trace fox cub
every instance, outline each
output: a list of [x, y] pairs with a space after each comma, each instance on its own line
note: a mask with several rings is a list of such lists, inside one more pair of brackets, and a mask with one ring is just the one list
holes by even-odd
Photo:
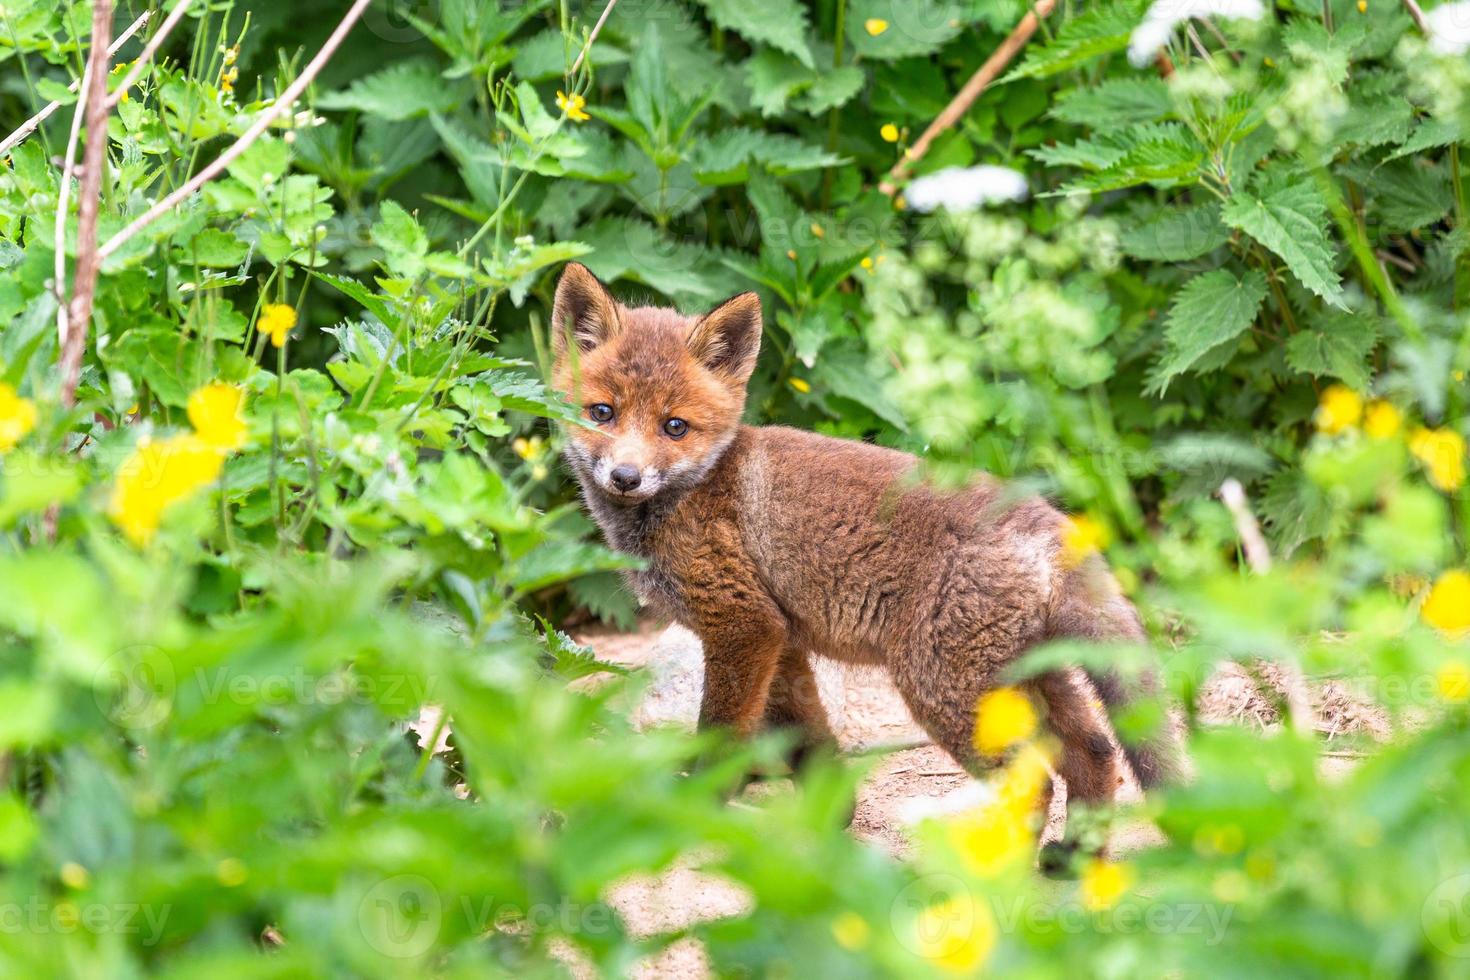
[[[585, 266], [568, 264], [557, 287], [553, 311], [554, 383], [578, 404], [592, 428], [573, 427], [565, 452], [590, 510], [612, 547], [647, 559], [647, 568], [631, 576], [640, 599], [692, 629], [704, 643], [705, 679], [700, 725], [728, 727], [745, 736], [763, 727], [794, 728], [809, 748], [833, 739], [812, 676], [811, 655], [886, 667], [916, 721], [961, 764], [975, 769], [973, 734], [978, 697], [999, 683], [1000, 671], [1038, 643], [1057, 638], [1142, 639], [1138, 617], [1096, 555], [1078, 564], [1064, 560], [1061, 543], [1065, 517], [1041, 499], [1012, 497], [986, 478], [961, 491], [941, 492], [910, 479], [917, 460], [891, 449], [779, 427], [750, 427], [739, 423], [763, 330], [757, 294], [736, 295], [700, 318], [669, 309], [621, 306]], [[1028, 682], [1047, 707], [1048, 725], [1062, 746], [1058, 769], [1075, 801], [1111, 800], [1119, 776], [1106, 722], [1066, 670]], [[1150, 786], [1168, 773], [1171, 747], [1155, 741], [1124, 747], [1140, 783]], [[1115, 703], [1127, 693], [1116, 677], [1093, 678], [1103, 702]]]

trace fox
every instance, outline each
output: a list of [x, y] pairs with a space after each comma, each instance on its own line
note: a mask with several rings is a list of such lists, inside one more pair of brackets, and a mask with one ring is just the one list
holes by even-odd
[[[977, 702], [1024, 653], [1052, 639], [1144, 642], [1140, 617], [1096, 552], [1074, 561], [1064, 548], [1066, 516], [1041, 497], [1019, 495], [985, 473], [959, 490], [934, 488], [917, 479], [919, 459], [895, 449], [783, 427], [742, 424], [748, 386], [759, 352], [764, 320], [758, 293], [743, 292], [694, 317], [666, 307], [624, 305], [583, 265], [569, 262], [559, 278], [552, 304], [552, 382], [587, 423], [568, 427], [563, 453], [588, 509], [611, 548], [643, 559], [644, 567], [626, 574], [640, 602], [693, 631], [703, 644], [705, 676], [698, 728], [724, 728], [745, 739], [767, 729], [790, 731], [803, 752], [832, 748], [835, 740], [816, 688], [812, 657], [885, 668], [914, 719], [933, 741], [973, 774], [987, 767], [974, 744]], [[1055, 769], [1066, 785], [1068, 803], [1110, 803], [1122, 778], [1107, 716], [1072, 671], [1056, 668], [1023, 682], [1045, 707], [1046, 724], [1061, 747]], [[1150, 789], [1175, 775], [1177, 751], [1168, 736], [1155, 735], [1120, 746], [1139, 785]], [[1119, 671], [1092, 670], [1088, 675], [1102, 704], [1115, 709], [1157, 686], [1148, 676], [1125, 681]]]

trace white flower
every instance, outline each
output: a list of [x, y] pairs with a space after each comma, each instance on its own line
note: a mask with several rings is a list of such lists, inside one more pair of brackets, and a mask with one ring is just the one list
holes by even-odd
[[941, 207], [954, 211], [971, 210], [983, 204], [1023, 200], [1029, 195], [1025, 175], [1006, 167], [983, 165], [969, 168], [949, 167], [912, 181], [904, 190], [904, 197], [909, 206], [920, 212], [929, 212]]
[[1438, 54], [1458, 55], [1470, 50], [1470, 0], [1462, 0], [1462, 2], [1444, 4], [1429, 12], [1426, 16], [1430, 38], [1430, 48]]
[[1167, 42], [1175, 26], [1184, 20], [1212, 16], [1230, 19], [1260, 20], [1264, 13], [1261, 0], [1154, 0], [1140, 25], [1132, 32], [1128, 53], [1129, 60], [1136, 68], [1148, 64]]

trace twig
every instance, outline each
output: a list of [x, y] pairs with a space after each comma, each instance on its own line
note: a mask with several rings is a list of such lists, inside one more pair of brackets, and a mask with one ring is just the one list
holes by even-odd
[[1219, 491], [1219, 495], [1234, 519], [1237, 531], [1241, 539], [1248, 564], [1253, 572], [1266, 575], [1271, 569], [1271, 560], [1268, 548], [1255, 517], [1248, 507], [1243, 488], [1237, 479], [1232, 477], [1225, 480]]
[[[62, 403], [67, 408], [73, 407], [101, 260], [96, 245], [102, 181], [106, 160], [108, 104], [107, 100], [108, 42], [111, 34], [112, 0], [95, 0], [91, 48], [85, 72], [87, 83], [81, 94], [86, 107], [87, 137], [79, 192], [76, 266], [67, 316], [70, 321], [61, 353]], [[64, 250], [64, 241], [57, 241], [57, 252]]]
[[571, 68], [571, 74], [575, 74], [580, 67], [616, 4], [618, 0], [609, 0], [601, 15], [595, 24], [587, 40]]
[[[30, 136], [40, 125], [60, 108], [62, 103], [58, 101], [53, 101], [27, 120], [21, 126], [0, 142], [0, 154], [3, 154]], [[109, 45], [108, 54], [113, 56], [151, 18], [152, 12], [146, 11]], [[71, 83], [68, 90], [75, 92], [82, 86], [83, 79]]]
[[1415, 0], [1402, 0], [1402, 4], [1422, 33], [1426, 35], [1430, 35], [1431, 31], [1424, 13]]
[[[56, 316], [59, 349], [65, 350], [69, 327], [66, 270], [65, 228], [70, 206], [70, 188], [82, 123], [87, 111], [87, 99], [79, 99], [73, 114], [59, 178], [58, 201], [54, 225], [54, 289], [58, 303]], [[89, 58], [79, 81], [81, 89], [89, 92], [92, 66]]]
[[178, 0], [178, 2], [146, 44], [132, 68], [108, 98], [109, 107], [115, 107], [120, 101], [123, 94], [136, 82], [173, 29], [183, 17], [193, 0]]
[[1027, 43], [1037, 29], [1041, 19], [1049, 15], [1056, 5], [1056, 0], [1038, 0], [1034, 8], [1022, 17], [1010, 34], [970, 78], [940, 114], [933, 120], [920, 137], [891, 169], [886, 178], [879, 186], [881, 191], [890, 196], [894, 194], [911, 166], [924, 156], [936, 138], [956, 124], [978, 98]]
[[261, 136], [273, 122], [291, 108], [340, 46], [352, 27], [372, 0], [356, 0], [316, 55], [297, 78], [247, 130], [217, 158], [182, 186], [155, 204], [102, 245], [98, 252], [99, 259], [105, 260], [149, 225], [182, 202], [223, 171]]

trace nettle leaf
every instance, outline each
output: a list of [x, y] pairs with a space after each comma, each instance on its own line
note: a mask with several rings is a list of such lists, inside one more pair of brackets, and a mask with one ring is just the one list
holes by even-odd
[[1356, 144], [1363, 147], [1402, 143], [1408, 135], [1413, 122], [1414, 113], [1413, 106], [1400, 95], [1384, 95], [1359, 102], [1355, 101], [1338, 127], [1335, 136], [1337, 142]]
[[1237, 191], [1223, 207], [1222, 218], [1227, 225], [1241, 230], [1284, 260], [1288, 268], [1304, 286], [1332, 305], [1341, 307], [1343, 291], [1335, 265], [1335, 250], [1326, 235], [1327, 207], [1317, 188], [1305, 176], [1289, 182], [1286, 178], [1275, 177], [1264, 180], [1255, 192]]
[[1368, 188], [1372, 197], [1372, 206], [1369, 213], [1377, 217], [1383, 227], [1391, 231], [1410, 231], [1435, 224], [1445, 216], [1453, 205], [1453, 189], [1446, 169], [1416, 160], [1401, 160], [1374, 169]]
[[1021, 77], [1049, 77], [1075, 68], [1103, 55], [1121, 51], [1128, 46], [1130, 36], [1141, 19], [1147, 0], [1119, 0], [1119, 2], [1094, 5], [1065, 23], [1052, 40], [1044, 44], [1031, 46], [1023, 63], [1007, 76], [1005, 80]]
[[815, 68], [812, 52], [807, 42], [808, 14], [806, 7], [795, 0], [699, 0], [714, 23], [723, 29], [735, 31], [749, 40], [764, 43], [792, 55], [808, 68]]
[[1459, 119], [1436, 119], [1430, 118], [1423, 121], [1409, 136], [1400, 148], [1390, 155], [1389, 160], [1420, 153], [1425, 150], [1447, 146], [1462, 141], [1465, 131]]
[[1380, 337], [1380, 328], [1375, 316], [1354, 312], [1337, 312], [1320, 317], [1312, 329], [1295, 334], [1286, 344], [1285, 357], [1288, 365], [1295, 370], [1317, 377], [1325, 376], [1338, 378], [1351, 387], [1360, 390], [1366, 388], [1371, 378], [1371, 365], [1367, 362]]
[[1258, 270], [1249, 270], [1241, 280], [1226, 269], [1218, 269], [1194, 277], [1179, 290], [1167, 316], [1165, 335], [1168, 349], [1157, 370], [1158, 389], [1163, 390], [1169, 379], [1195, 366], [1207, 355], [1235, 339], [1250, 327], [1256, 318], [1267, 291], [1266, 279]]
[[846, 104], [862, 90], [867, 78], [863, 69], [855, 65], [845, 65], [820, 72], [814, 84], [796, 99], [794, 106], [811, 115], [818, 115]]
[[1263, 522], [1272, 536], [1274, 548], [1287, 558], [1302, 545], [1310, 541], [1335, 535], [1340, 531], [1345, 518], [1343, 512], [1334, 505], [1326, 490], [1310, 479], [1300, 469], [1281, 470], [1271, 477], [1261, 501]]
[[[906, 0], [897, 4], [890, 0], [850, 0], [846, 17], [846, 35], [854, 51], [864, 59], [886, 61], [928, 55], [938, 50], [960, 33], [969, 17], [969, 12], [959, 4], [945, 0]], [[887, 21], [887, 29], [874, 36], [864, 26], [871, 18]]]
[[460, 86], [449, 84], [429, 63], [421, 61], [398, 62], [373, 74], [357, 80], [345, 91], [326, 94], [317, 100], [317, 107], [327, 109], [353, 109], [365, 114], [393, 120], [401, 120], [451, 111], [461, 103]]
[[1136, 223], [1121, 232], [1121, 244], [1126, 254], [1144, 260], [1176, 262], [1198, 258], [1225, 244], [1229, 238], [1229, 232], [1220, 218], [1220, 204], [1212, 202], [1191, 207], [1165, 206], [1153, 209], [1138, 219]]
[[1073, 89], [1060, 95], [1048, 114], [1055, 119], [1096, 130], [1158, 121], [1172, 113], [1172, 105], [1166, 84], [1162, 79], [1151, 77], [1145, 78], [1127, 77], [1107, 80], [1098, 85]]
[[418, 276], [424, 269], [424, 259], [430, 249], [427, 236], [417, 220], [395, 201], [385, 198], [380, 205], [379, 219], [369, 230], [374, 243], [384, 251], [388, 267], [395, 275], [411, 278]]
[[793, 136], [735, 127], [722, 130], [709, 139], [696, 145], [689, 159], [699, 183], [720, 185], [745, 182], [749, 177], [751, 163], [761, 164], [771, 172], [778, 175], [839, 165], [845, 162], [843, 158], [826, 152], [821, 146], [806, 143]]

